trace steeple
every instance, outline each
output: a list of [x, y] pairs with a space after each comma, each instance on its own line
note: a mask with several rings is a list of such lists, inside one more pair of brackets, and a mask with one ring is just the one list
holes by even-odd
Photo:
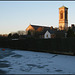
[[67, 30], [68, 28], [68, 8], [64, 6], [63, 6], [59, 8], [59, 30]]

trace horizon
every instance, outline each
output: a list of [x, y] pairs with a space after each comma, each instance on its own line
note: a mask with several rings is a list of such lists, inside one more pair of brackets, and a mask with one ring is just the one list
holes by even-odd
[[10, 1], [12, 2], [8, 1], [0, 1], [0, 11], [1, 9], [0, 16], [0, 22], [1, 20], [0, 25], [0, 34], [8, 34], [12, 32], [16, 32], [21, 30], [25, 30], [30, 24], [33, 25], [47, 26], [51, 27], [52, 25], [55, 29], [56, 26], [58, 29], [59, 25], [59, 8], [64, 5], [64, 6], [68, 7], [68, 27], [72, 25], [70, 24], [75, 24], [75, 20], [74, 22], [75, 16], [75, 12], [74, 8], [75, 4], [75, 1], [70, 2], [72, 1]]

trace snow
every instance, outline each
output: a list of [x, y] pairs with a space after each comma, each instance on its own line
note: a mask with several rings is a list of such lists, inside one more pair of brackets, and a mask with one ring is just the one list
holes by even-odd
[[8, 50], [12, 51], [13, 54], [10, 55], [1, 59], [0, 60], [1, 61], [9, 61], [4, 64], [8, 64], [11, 66], [7, 67], [2, 67], [4, 68], [0, 67], [1, 70], [6, 71], [7, 71], [7, 74], [75, 74], [75, 59], [74, 61], [75, 57], [75, 56], [65, 55], [54, 54], [46, 53], [38, 52], [26, 51], [18, 50], [6, 49], [8, 52]]

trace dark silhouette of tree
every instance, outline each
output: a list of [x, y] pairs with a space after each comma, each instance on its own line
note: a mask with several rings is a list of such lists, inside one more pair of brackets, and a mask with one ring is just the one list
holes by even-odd
[[8, 38], [12, 38], [12, 34], [10, 32], [8, 35]]
[[19, 38], [19, 34], [16, 33], [12, 35], [12, 39], [13, 38], [16, 39], [14, 38]]
[[39, 33], [37, 30], [34, 34], [35, 39], [36, 38], [39, 38], [40, 31]]
[[29, 29], [28, 34], [29, 35], [31, 35], [31, 31]]
[[69, 26], [69, 28], [67, 32], [67, 37], [74, 37], [75, 35], [74, 36], [74, 32]]

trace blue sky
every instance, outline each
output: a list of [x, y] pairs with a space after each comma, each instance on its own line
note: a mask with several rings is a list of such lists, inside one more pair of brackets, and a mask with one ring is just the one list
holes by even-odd
[[0, 1], [0, 34], [5, 34], [5, 33], [9, 34], [11, 32], [15, 32], [19, 30], [24, 30], [30, 25], [28, 24], [39, 25], [49, 26], [58, 27], [59, 25], [59, 10], [58, 8], [64, 5], [65, 6], [69, 8], [68, 11], [68, 26], [72, 26], [70, 25], [74, 23], [75, 25], [75, 1]]

